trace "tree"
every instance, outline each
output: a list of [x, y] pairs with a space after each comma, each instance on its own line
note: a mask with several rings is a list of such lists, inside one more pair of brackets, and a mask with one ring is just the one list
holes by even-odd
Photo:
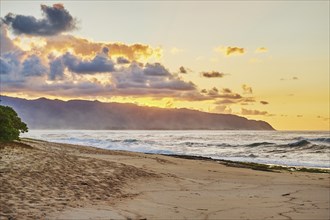
[[9, 142], [15, 140], [19, 140], [19, 134], [22, 133], [29, 131], [27, 125], [23, 122], [21, 120], [17, 114], [11, 107], [7, 106], [0, 106], [0, 142]]

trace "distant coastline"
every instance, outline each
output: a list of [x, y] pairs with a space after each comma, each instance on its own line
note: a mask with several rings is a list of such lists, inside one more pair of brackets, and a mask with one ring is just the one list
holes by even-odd
[[57, 129], [118, 130], [275, 130], [270, 124], [264, 121], [250, 120], [243, 117], [229, 114], [221, 114], [201, 112], [196, 110], [182, 109], [165, 109], [153, 107], [143, 107], [132, 104], [116, 103], [104, 103], [97, 101], [93, 101], [73, 100], [69, 101], [53, 100], [43, 98], [32, 100], [2, 96], [0, 105], [7, 105], [13, 107], [18, 113], [22, 120], [26, 122], [30, 129]]

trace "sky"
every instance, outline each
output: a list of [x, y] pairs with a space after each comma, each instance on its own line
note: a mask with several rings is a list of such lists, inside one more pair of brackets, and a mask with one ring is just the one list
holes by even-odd
[[8, 1], [0, 0], [1, 32], [1, 52], [0, 62], [1, 94], [17, 97], [32, 99], [43, 97], [66, 100], [75, 99], [97, 100], [105, 102], [123, 102], [135, 103], [142, 106], [154, 106], [164, 108], [187, 108], [214, 113], [235, 114], [251, 119], [268, 121], [276, 130], [330, 130], [329, 111], [329, 1], [159, 1]]

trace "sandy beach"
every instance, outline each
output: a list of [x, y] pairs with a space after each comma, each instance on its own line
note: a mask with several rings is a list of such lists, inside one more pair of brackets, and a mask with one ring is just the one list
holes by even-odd
[[82, 146], [46, 142], [28, 139], [24, 139], [19, 143], [0, 145], [0, 194], [0, 219], [329, 219], [330, 173], [293, 172], [285, 170], [269, 172], [238, 167], [230, 167], [216, 161], [196, 160], [121, 151], [112, 151]]

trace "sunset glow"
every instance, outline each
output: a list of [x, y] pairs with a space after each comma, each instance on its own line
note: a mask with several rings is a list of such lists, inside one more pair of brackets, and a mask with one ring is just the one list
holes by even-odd
[[[79, 99], [107, 102], [133, 103], [138, 105], [165, 108], [186, 108], [215, 113], [234, 114], [253, 119], [268, 121], [277, 130], [329, 130], [329, 1], [257, 2], [149, 2], [66, 1], [61, 4], [50, 2], [28, 1], [1, 1], [1, 95], [33, 99], [43, 97], [62, 100]], [[47, 11], [55, 11], [65, 18], [64, 25], [52, 24]], [[30, 23], [31, 29], [27, 31], [27, 27], [20, 27], [18, 19], [30, 19], [26, 16], [36, 17], [35, 24]], [[48, 28], [52, 28], [53, 33], [42, 32]]]

